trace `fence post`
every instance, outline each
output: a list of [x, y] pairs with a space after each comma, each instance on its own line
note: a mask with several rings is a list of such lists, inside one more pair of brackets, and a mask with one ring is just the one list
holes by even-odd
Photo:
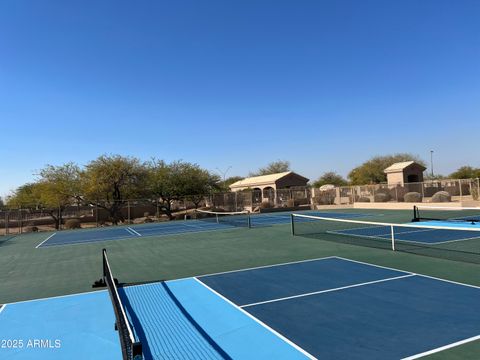
[[[18, 230], [20, 235], [23, 231], [23, 223], [22, 214], [22, 210], [20, 207], [19, 212], [19, 219], [17, 222]], [[19, 220], [19, 225], [18, 227], [18, 222]]]
[[129, 225], [130, 223], [131, 216], [130, 211], [130, 202], [131, 201], [127, 200], [127, 220]]
[[99, 221], [98, 206], [98, 200], [96, 200], [95, 207], [95, 215], [96, 227], [100, 226], [99, 225]]
[[5, 211], [5, 234], [8, 235], [9, 233], [9, 211]]
[[463, 196], [462, 187], [462, 183], [461, 179], [458, 180], [459, 184], [459, 187], [460, 201], [463, 201]]
[[476, 179], [477, 183], [477, 200], [480, 200], [480, 178], [478, 178]]

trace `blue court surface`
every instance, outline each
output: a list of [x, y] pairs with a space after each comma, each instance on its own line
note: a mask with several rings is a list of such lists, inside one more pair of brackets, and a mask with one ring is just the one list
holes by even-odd
[[[480, 288], [417, 274], [336, 257], [309, 260], [120, 288], [120, 294], [137, 339], [141, 341], [145, 359], [302, 359], [309, 358], [332, 359], [413, 359], [466, 343], [480, 338], [480, 312], [476, 311], [480, 298]], [[101, 359], [119, 358], [119, 339], [113, 328], [114, 317], [107, 291], [102, 290], [92, 293], [5, 305], [0, 314], [0, 332], [3, 338], [28, 340], [35, 338], [60, 341], [61, 346], [49, 348], [0, 349], [0, 358], [25, 359], [55, 359], [76, 358]]]
[[[139, 237], [173, 235], [180, 234], [209, 231], [234, 229], [239, 225], [226, 222], [217, 223], [211, 219], [208, 221], [190, 220], [165, 222], [126, 226], [121, 226], [80, 230], [62, 231], [48, 234], [37, 246], [37, 248], [61, 245], [69, 245], [112, 240], [133, 239]], [[285, 224], [290, 222], [290, 212], [282, 212], [278, 213], [256, 214], [251, 216], [251, 223], [252, 227], [268, 226], [279, 224]], [[352, 213], [322, 212], [308, 212], [309, 214], [318, 216], [340, 218], [352, 218], [372, 216], [368, 214]], [[247, 227], [248, 224], [245, 216], [243, 227]]]
[[[410, 225], [430, 226], [433, 228], [422, 228], [394, 226], [393, 228], [395, 240], [399, 241], [415, 243], [430, 244], [434, 245], [452, 242], [471, 240], [480, 238], [480, 228], [478, 224], [461, 223], [432, 221], [420, 222], [411, 223]], [[391, 240], [392, 235], [390, 226], [366, 226], [357, 228], [341, 230], [328, 231], [328, 233], [350, 236], [375, 238], [382, 239]], [[437, 229], [432, 227], [437, 226], [448, 227], [452, 229]], [[465, 230], [457, 230], [454, 228], [471, 229], [475, 231]]]

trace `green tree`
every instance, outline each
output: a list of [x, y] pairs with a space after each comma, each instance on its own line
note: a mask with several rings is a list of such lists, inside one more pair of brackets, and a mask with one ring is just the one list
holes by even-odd
[[221, 181], [218, 183], [219, 187], [218, 190], [226, 192], [230, 190], [229, 186], [234, 183], [243, 179], [243, 177], [239, 176], [233, 176], [226, 179], [224, 180], [226, 181]]
[[38, 183], [28, 183], [18, 187], [14, 192], [7, 197], [7, 207], [13, 209], [37, 209], [41, 208], [40, 191]]
[[251, 172], [248, 176], [257, 176], [266, 175], [284, 172], [290, 171], [290, 162], [285, 160], [278, 160], [268, 164], [268, 165], [259, 169], [255, 172]]
[[171, 219], [173, 219], [172, 209], [172, 205], [175, 201], [179, 201], [186, 198], [193, 202], [197, 208], [204, 195], [205, 195], [218, 188], [219, 176], [211, 174], [206, 170], [202, 169], [196, 164], [180, 161], [176, 161], [168, 164], [162, 160], [153, 159], [148, 165], [148, 191], [161, 201], [160, 210], [164, 213]]
[[49, 212], [50, 216], [54, 219], [57, 230], [62, 222], [63, 214], [66, 207], [73, 204], [80, 199], [81, 193], [80, 168], [75, 164], [71, 162], [60, 166], [48, 165], [39, 172], [39, 179], [37, 183], [40, 201], [45, 210]]
[[451, 178], [456, 179], [467, 179], [480, 178], [480, 168], [476, 168], [469, 166], [462, 166], [454, 172], [448, 176]]
[[55, 223], [55, 228], [59, 229], [62, 222], [63, 212], [67, 206], [73, 204], [80, 195], [80, 169], [75, 163], [68, 163], [60, 166], [48, 165], [39, 172], [39, 177], [36, 182], [23, 185], [19, 187], [9, 199], [8, 204], [13, 207], [31, 209], [41, 209], [52, 217]]
[[120, 211], [126, 200], [146, 196], [145, 188], [147, 177], [147, 170], [145, 165], [138, 159], [134, 157], [126, 157], [119, 155], [103, 155], [88, 163], [81, 175], [82, 181], [82, 190], [85, 201], [108, 211], [110, 219], [115, 225], [120, 221], [124, 221], [124, 217]]
[[374, 184], [381, 183], [386, 181], [386, 174], [384, 173], [384, 169], [398, 162], [411, 161], [415, 161], [421, 165], [425, 165], [424, 161], [417, 156], [406, 153], [400, 153], [396, 154], [383, 156], [375, 156], [349, 172], [348, 177], [352, 185]]
[[346, 180], [341, 176], [334, 172], [325, 172], [322, 176], [317, 179], [313, 184], [314, 187], [318, 188], [323, 185], [329, 184], [337, 186], [345, 186], [348, 184]]

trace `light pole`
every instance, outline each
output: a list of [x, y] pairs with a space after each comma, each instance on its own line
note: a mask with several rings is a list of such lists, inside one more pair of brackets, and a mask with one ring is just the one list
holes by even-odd
[[431, 176], [433, 179], [434, 175], [433, 162], [433, 152], [435, 151], [431, 150], [430, 149], [431, 161]]

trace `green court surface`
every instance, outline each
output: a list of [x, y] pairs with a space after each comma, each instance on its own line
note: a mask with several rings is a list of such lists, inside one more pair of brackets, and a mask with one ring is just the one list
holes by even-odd
[[[27, 234], [4, 241], [0, 238], [0, 304], [92, 291], [91, 284], [102, 275], [101, 249], [106, 247], [112, 266], [112, 270], [122, 283], [130, 284], [175, 279], [199, 275], [314, 258], [337, 256], [479, 286], [480, 282], [478, 275], [480, 265], [386, 250], [291, 235], [290, 225], [284, 224], [249, 229], [237, 228], [228, 230], [147, 237], [44, 248], [36, 249], [37, 244], [46, 237], [45, 233]], [[476, 359], [480, 353], [480, 341], [476, 341], [429, 356], [428, 359]], [[368, 217], [369, 221], [402, 223], [409, 222], [412, 217], [412, 211], [367, 210], [337, 210], [341, 212], [352, 212], [378, 214]]]

